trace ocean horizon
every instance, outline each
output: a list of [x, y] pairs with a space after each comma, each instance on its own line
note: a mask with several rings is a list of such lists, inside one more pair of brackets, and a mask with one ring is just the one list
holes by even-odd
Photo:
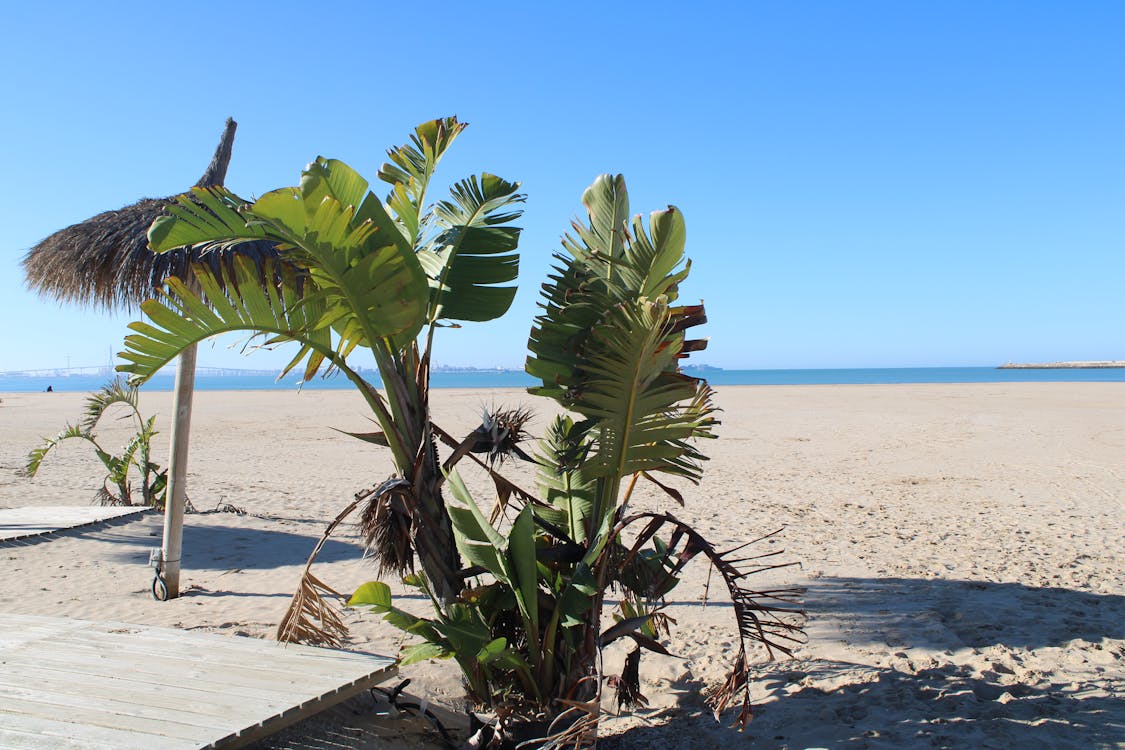
[[[993, 367], [927, 367], [923, 368], [857, 368], [730, 370], [714, 368], [688, 369], [689, 374], [707, 379], [714, 386], [752, 385], [832, 385], [857, 384], [1058, 382], [1125, 382], [1125, 368], [1069, 369], [1000, 369]], [[202, 391], [235, 390], [335, 390], [355, 387], [345, 377], [338, 375], [327, 378], [318, 378], [303, 384], [293, 377], [278, 381], [276, 376], [253, 370], [248, 374], [228, 370], [219, 375], [204, 371], [196, 374], [195, 388]], [[0, 392], [44, 392], [48, 387], [57, 392], [89, 392], [98, 389], [111, 378], [106, 374], [49, 374], [40, 372], [28, 375], [0, 375]], [[538, 382], [520, 370], [434, 370], [431, 376], [431, 386], [435, 388], [525, 388]], [[173, 389], [174, 375], [158, 373], [143, 386], [144, 390], [169, 391]], [[374, 385], [381, 385], [375, 372], [364, 372]]]

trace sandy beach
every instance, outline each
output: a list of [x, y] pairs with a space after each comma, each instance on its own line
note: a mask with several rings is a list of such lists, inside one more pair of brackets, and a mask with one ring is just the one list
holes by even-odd
[[[1125, 383], [722, 387], [720, 439], [705, 445], [711, 459], [700, 487], [683, 487], [687, 507], [674, 511], [722, 547], [786, 528], [764, 545], [801, 564], [763, 577], [760, 586], [805, 585], [809, 641], [789, 660], [759, 663], [754, 675], [755, 718], [742, 735], [714, 721], [703, 705], [699, 688], [719, 677], [737, 645], [728, 607], [721, 598], [699, 607], [708, 570], [698, 563], [675, 593], [669, 613], [678, 623], [668, 648], [680, 658], [647, 656], [641, 667], [648, 709], [603, 723], [603, 748], [1075, 748], [1122, 747], [1125, 729]], [[198, 511], [185, 519], [182, 598], [158, 603], [149, 594], [148, 549], [161, 543], [159, 515], [58, 535], [33, 543], [0, 546], [0, 610], [8, 613], [111, 620], [272, 638], [308, 555], [326, 524], [361, 490], [387, 478], [392, 468], [385, 452], [339, 432], [371, 430], [362, 399], [350, 391], [197, 392], [187, 492]], [[85, 504], [100, 484], [101, 466], [87, 446], [73, 440], [48, 457], [34, 480], [17, 475], [30, 449], [80, 414], [84, 393], [0, 393], [0, 508]], [[396, 717], [364, 697], [259, 745], [263, 748], [355, 747], [440, 748], [427, 722]], [[437, 390], [432, 396], [435, 420], [450, 433], [467, 434], [478, 422], [482, 406], [522, 404], [539, 410], [532, 432], [544, 424], [550, 408], [521, 391]], [[455, 664], [443, 662], [407, 667], [411, 694], [440, 706], [451, 727], [462, 727], [463, 693]], [[349, 526], [321, 554], [318, 576], [342, 592], [376, 576]], [[401, 634], [370, 615], [349, 612], [349, 648], [394, 655]], [[158, 415], [157, 459], [166, 463], [171, 393], [146, 393], [141, 409]], [[114, 426], [101, 431], [108, 446], [124, 443], [127, 431]], [[486, 479], [466, 476], [478, 498], [489, 499]], [[529, 469], [511, 466], [512, 478], [531, 484]], [[638, 499], [639, 506], [666, 507], [649, 492]]]

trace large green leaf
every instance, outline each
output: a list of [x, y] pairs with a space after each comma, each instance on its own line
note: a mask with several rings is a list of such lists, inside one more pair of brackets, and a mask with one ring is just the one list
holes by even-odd
[[675, 373], [675, 363], [682, 335], [666, 333], [667, 306], [663, 299], [652, 301], [642, 300], [633, 307], [622, 306], [615, 309], [587, 340], [585, 352], [585, 377], [581, 394], [573, 400], [572, 408], [597, 422], [595, 449], [585, 470], [590, 477], [622, 477], [642, 471], [672, 473], [698, 481], [700, 454], [689, 448], [685, 454], [688, 439], [707, 435], [711, 426], [710, 411], [680, 408], [682, 404], [690, 404], [697, 395], [700, 381]]
[[433, 282], [429, 318], [433, 320], [487, 321], [498, 317], [507, 311], [515, 295], [516, 286], [495, 286], [516, 280], [520, 261], [516, 252], [521, 229], [503, 225], [518, 218], [522, 212], [512, 206], [524, 202], [525, 196], [517, 192], [520, 185], [486, 173], [479, 178], [474, 176], [455, 185], [451, 190], [452, 201], [441, 201], [433, 208], [437, 223], [444, 229], [430, 246], [420, 251], [420, 256], [430, 256], [424, 263]]
[[[709, 436], [713, 422], [707, 384], [679, 373], [679, 361], [692, 349], [686, 345], [683, 331], [705, 320], [701, 308], [671, 307], [687, 269], [681, 268], [686, 234], [682, 215], [672, 207], [651, 215], [647, 229], [638, 217], [631, 233], [625, 230], [628, 199], [623, 178], [602, 176], [583, 195], [589, 214], [589, 225], [575, 224], [577, 238], [569, 237], [563, 242], [568, 254], [556, 256], [563, 263], [544, 287], [543, 313], [537, 318], [529, 342], [528, 372], [543, 381], [533, 392], [553, 397], [565, 407], [588, 417], [588, 460], [582, 472], [588, 478], [617, 480], [638, 471], [665, 472], [698, 481], [703, 456], [689, 445], [692, 438]], [[604, 495], [612, 483], [598, 491]]]
[[452, 650], [451, 645], [442, 636], [435, 627], [436, 623], [430, 620], [418, 617], [393, 606], [389, 585], [379, 581], [363, 583], [348, 600], [347, 606], [355, 608], [365, 608], [377, 614], [382, 614], [387, 622], [403, 631], [422, 637], [429, 643], [440, 647], [447, 652]]
[[446, 477], [452, 495], [461, 505], [449, 504], [445, 507], [451, 520], [458, 550], [471, 564], [481, 566], [497, 579], [514, 588], [514, 582], [506, 559], [507, 541], [499, 532], [495, 530], [481, 511], [457, 472], [452, 470]]
[[589, 222], [585, 225], [575, 223], [574, 227], [585, 246], [586, 251], [597, 253], [603, 257], [615, 261], [622, 258], [627, 238], [626, 226], [629, 216], [629, 199], [623, 175], [611, 176], [607, 174], [598, 177], [593, 184], [584, 191], [582, 201], [589, 215]]
[[305, 186], [316, 185], [309, 200], [295, 187], [267, 193], [244, 212], [267, 227], [270, 235], [280, 239], [290, 246], [287, 256], [306, 267], [318, 291], [324, 296], [328, 321], [341, 336], [341, 353], [358, 345], [372, 347], [378, 339], [413, 340], [424, 324], [429, 292], [426, 277], [412, 251], [404, 252], [402, 245], [380, 232], [373, 221], [355, 221], [356, 206], [342, 203], [326, 191], [327, 182], [311, 180]]
[[378, 246], [396, 244], [404, 254], [413, 252], [410, 238], [406, 237], [388, 213], [381, 200], [368, 190], [368, 182], [354, 170], [342, 161], [318, 157], [314, 162], [310, 163], [302, 173], [300, 192], [305, 203], [315, 207], [326, 197], [331, 197], [342, 205], [356, 207], [352, 221], [353, 227], [363, 223], [372, 223]]
[[[175, 277], [167, 280], [168, 292], [161, 292], [158, 298], [146, 301], [141, 307], [151, 322], [133, 322], [128, 327], [135, 332], [125, 338], [126, 350], [118, 355], [129, 363], [117, 366], [118, 371], [129, 373], [140, 381], [146, 380], [171, 361], [189, 346], [214, 336], [232, 332], [272, 335], [274, 341], [297, 341], [311, 352], [335, 359], [330, 342], [318, 327], [324, 309], [315, 299], [296, 300], [290, 290], [279, 291], [273, 284], [263, 284], [257, 268], [247, 259], [235, 258], [234, 278], [220, 278], [214, 270], [202, 265], [195, 266], [193, 270], [202, 292], [197, 293]], [[293, 284], [292, 280], [285, 282], [285, 272], [279, 272], [282, 286]], [[266, 266], [267, 279], [272, 275], [272, 267]]]
[[[580, 468], [590, 447], [588, 440], [589, 424], [577, 424], [567, 415], [558, 415], [548, 427], [545, 436], [540, 442], [536, 459], [539, 469], [537, 477], [540, 491], [547, 502], [557, 509], [557, 516], [548, 520], [564, 528], [572, 541], [580, 544], [586, 541], [585, 522], [592, 512], [594, 487], [589, 477], [583, 475]], [[538, 509], [542, 515], [545, 509]]]
[[475, 659], [479, 653], [491, 639], [490, 631], [487, 623], [482, 619], [481, 614], [476, 608], [462, 604], [455, 603], [448, 606], [445, 614], [432, 622], [434, 628], [445, 640], [449, 645], [449, 649], [453, 654]]
[[391, 185], [392, 189], [387, 201], [401, 225], [405, 235], [413, 246], [422, 231], [422, 215], [426, 191], [433, 173], [442, 156], [458, 135], [467, 127], [467, 123], [460, 123], [455, 116], [429, 121], [418, 126], [409, 143], [387, 150], [389, 162], [383, 164], [378, 174], [379, 178]]
[[157, 218], [150, 227], [148, 234], [149, 245], [154, 251], [161, 252], [180, 247], [216, 242], [230, 243], [266, 239], [266, 231], [258, 226], [249, 225], [241, 212], [248, 206], [248, 202], [223, 187], [196, 188], [177, 197], [166, 209], [168, 215]]
[[367, 187], [367, 182], [343, 162], [319, 157], [304, 170], [300, 186], [270, 191], [250, 205], [222, 188], [194, 189], [189, 196], [182, 196], [150, 230], [150, 244], [159, 251], [187, 244], [226, 243], [239, 240], [264, 239], [277, 242], [290, 262], [306, 268], [325, 307], [323, 325], [330, 325], [341, 337], [337, 351], [344, 354], [357, 346], [371, 347], [384, 338], [402, 344], [413, 340], [424, 325], [429, 302], [429, 282], [410, 245]]
[[398, 662], [399, 666], [405, 666], [430, 659], [441, 658], [449, 658], [452, 654], [442, 643], [423, 642], [403, 648], [399, 656]]
[[675, 286], [688, 275], [688, 268], [675, 272], [682, 262], [686, 240], [686, 228], [682, 213], [672, 205], [664, 210], [651, 212], [647, 232], [640, 214], [633, 218], [633, 230], [625, 254], [625, 263], [619, 265], [620, 282], [626, 289], [635, 290], [637, 296], [651, 299], [661, 295], [673, 302], [677, 296]]
[[509, 568], [514, 578], [513, 587], [517, 593], [517, 600], [520, 610], [530, 624], [529, 637], [535, 637], [539, 630], [538, 603], [538, 584], [535, 530], [535, 523], [531, 505], [529, 504], [523, 507], [517, 516], [509, 532], [508, 543]]

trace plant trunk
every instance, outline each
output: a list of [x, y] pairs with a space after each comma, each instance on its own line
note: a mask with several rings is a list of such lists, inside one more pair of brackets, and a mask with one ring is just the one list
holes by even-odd
[[417, 555], [437, 598], [445, 605], [452, 603], [462, 591], [464, 581], [459, 574], [461, 565], [450, 518], [445, 508], [445, 502], [441, 492], [442, 476], [436, 448], [428, 421], [428, 408], [421, 410], [427, 421], [422, 430], [422, 442], [414, 468], [413, 487], [417, 505], [414, 515], [414, 542]]

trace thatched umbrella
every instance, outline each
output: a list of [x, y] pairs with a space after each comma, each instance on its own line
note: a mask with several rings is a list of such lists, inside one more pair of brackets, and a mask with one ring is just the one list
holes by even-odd
[[[135, 309], [171, 276], [192, 281], [191, 263], [204, 262], [216, 269], [227, 270], [234, 253], [259, 261], [277, 257], [276, 247], [266, 242], [245, 243], [232, 250], [204, 250], [189, 247], [158, 254], [148, 248], [147, 234], [149, 227], [175, 197], [160, 199], [144, 198], [122, 209], [107, 211], [55, 233], [34, 246], [22, 260], [30, 289], [62, 301], [104, 308], [108, 310]], [[181, 354], [176, 377], [176, 403], [171, 434], [171, 448], [162, 557], [163, 575], [169, 599], [178, 596], [183, 512], [185, 496], [188, 436], [197, 349], [193, 346]], [[229, 118], [213, 158], [196, 187], [207, 187], [223, 185], [237, 125]]]
[[[170, 277], [191, 279], [190, 263], [205, 262], [217, 269], [231, 258], [230, 252], [201, 252], [194, 248], [182, 248], [163, 253], [154, 253], [148, 248], [147, 232], [153, 221], [164, 213], [165, 207], [175, 200], [171, 198], [143, 198], [130, 206], [104, 212], [54, 233], [33, 247], [22, 260], [28, 284], [34, 291], [61, 301], [104, 308], [110, 311], [135, 309]], [[230, 158], [236, 123], [228, 119], [218, 147], [210, 164], [196, 186], [205, 187], [222, 185]], [[237, 254], [259, 260], [278, 257], [272, 242], [252, 242], [238, 245]]]

